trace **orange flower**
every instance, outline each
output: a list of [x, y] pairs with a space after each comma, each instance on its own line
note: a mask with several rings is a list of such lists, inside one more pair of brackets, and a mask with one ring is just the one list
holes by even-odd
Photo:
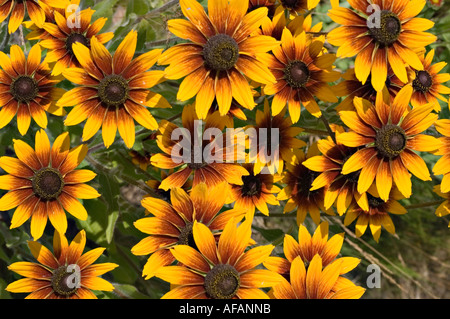
[[361, 170], [358, 181], [358, 193], [366, 192], [375, 180], [377, 188], [381, 198], [387, 202], [391, 188], [395, 184], [403, 195], [408, 198], [411, 196], [412, 188], [411, 178], [408, 171], [420, 179], [426, 181], [431, 179], [427, 166], [421, 157], [413, 151], [433, 152], [440, 148], [440, 141], [431, 135], [421, 134], [437, 120], [437, 114], [432, 113], [434, 105], [428, 104], [409, 110], [409, 103], [413, 90], [411, 86], [405, 86], [397, 95], [390, 106], [382, 100], [382, 95], [378, 93], [375, 105], [366, 100], [355, 98], [354, 103], [357, 111], [343, 111], [339, 113], [341, 119], [352, 131], [337, 135], [337, 142], [349, 147], [363, 147], [345, 161], [342, 170], [343, 175], [349, 174]]
[[[281, 284], [274, 287], [272, 293], [276, 299], [306, 299], [347, 298], [359, 298], [364, 292], [364, 288], [356, 286], [349, 280], [342, 276], [357, 267], [361, 260], [353, 257], [343, 257], [337, 258], [341, 250], [344, 239], [344, 233], [336, 234], [329, 239], [329, 226], [327, 222], [322, 222], [317, 226], [312, 237], [304, 225], [300, 225], [298, 235], [298, 241], [294, 239], [291, 235], [285, 235], [283, 247], [284, 257], [274, 256], [267, 258], [263, 265], [267, 268], [282, 275], [284, 279]], [[324, 278], [320, 279], [323, 274]]]
[[303, 223], [308, 212], [315, 224], [320, 224], [320, 212], [322, 211], [330, 215], [334, 214], [332, 209], [325, 209], [324, 204], [324, 199], [326, 187], [315, 190], [311, 190], [312, 183], [319, 174], [307, 168], [303, 163], [309, 158], [320, 154], [315, 142], [309, 149], [306, 155], [300, 150], [295, 151], [291, 161], [286, 163], [287, 170], [284, 172], [282, 181], [286, 186], [280, 192], [277, 197], [278, 200], [287, 200], [286, 204], [284, 208], [284, 213], [297, 209], [297, 224], [299, 225]]
[[222, 0], [208, 1], [208, 16], [202, 6], [195, 0], [180, 0], [181, 11], [190, 20], [180, 19], [173, 19], [168, 21], [168, 27], [171, 32], [180, 38], [190, 40], [190, 42], [176, 45], [164, 52], [157, 63], [164, 65], [169, 65], [165, 70], [167, 79], [177, 79], [184, 78], [179, 87], [177, 98], [182, 101], [187, 101], [196, 95], [196, 111], [199, 118], [204, 120], [215, 98], [216, 98], [221, 116], [229, 111], [233, 98], [244, 108], [252, 110], [255, 104], [250, 85], [246, 77], [259, 83], [270, 83], [275, 82], [275, 78], [263, 63], [257, 58], [258, 54], [266, 52], [277, 45], [277, 41], [271, 37], [253, 35], [261, 24], [263, 17], [267, 16], [268, 8], [262, 7], [247, 13], [249, 6], [249, 0]]
[[146, 107], [160, 107], [167, 108], [171, 107], [165, 98], [159, 94], [149, 91], [149, 89], [165, 80], [163, 71], [156, 70], [148, 71], [156, 62], [163, 49], [152, 50], [133, 59], [137, 42], [137, 32], [133, 30], [128, 33], [118, 47], [113, 56], [109, 52], [103, 44], [94, 36], [90, 41], [91, 50], [79, 41], [72, 45], [73, 52], [82, 68], [73, 67], [64, 70], [63, 74], [66, 79], [80, 85], [65, 93], [57, 103], [60, 107], [74, 106], [63, 123], [68, 126], [76, 125], [87, 119], [83, 132], [82, 140], [86, 141], [93, 137], [101, 127], [104, 145], [108, 148], [114, 141], [118, 130], [128, 148], [133, 147], [135, 140], [135, 120], [141, 125], [150, 130], [157, 130], [158, 124]]
[[[359, 150], [358, 148], [348, 147], [341, 144], [335, 144], [332, 138], [330, 136], [325, 140], [318, 140], [317, 145], [322, 155], [309, 158], [302, 164], [313, 172], [321, 173], [314, 180], [311, 185], [311, 191], [326, 187], [324, 202], [325, 209], [330, 209], [332, 205], [336, 203], [337, 211], [339, 215], [343, 215], [351, 204], [355, 201], [364, 209], [368, 209], [367, 197], [364, 191], [361, 195], [357, 190], [358, 181], [360, 177], [360, 171], [345, 175], [342, 174], [342, 168], [347, 159], [349, 158]], [[341, 127], [335, 127], [335, 134], [338, 135], [346, 131]]]
[[234, 208], [244, 210], [253, 217], [256, 208], [265, 215], [269, 216], [269, 210], [267, 204], [272, 205], [280, 205], [274, 194], [278, 193], [280, 190], [274, 183], [280, 178], [271, 174], [254, 174], [253, 164], [243, 164], [243, 166], [251, 174], [242, 177], [243, 185], [231, 185], [231, 198], [234, 203], [235, 201]]
[[[195, 109], [195, 105], [189, 105], [184, 107], [182, 115], [182, 122], [185, 133], [176, 140], [172, 140], [172, 135], [175, 129], [181, 129], [176, 125], [165, 120], [161, 121], [157, 141], [158, 146], [164, 152], [156, 154], [151, 157], [151, 164], [162, 169], [173, 169], [181, 166], [180, 169], [163, 180], [160, 186], [161, 189], [166, 190], [176, 187], [182, 187], [193, 174], [193, 186], [203, 182], [209, 186], [213, 186], [225, 181], [231, 184], [242, 185], [242, 177], [249, 174], [246, 169], [239, 164], [232, 162], [227, 162], [227, 153], [235, 152], [226, 148], [226, 135], [215, 136], [208, 140], [204, 140], [200, 135], [200, 141], [196, 140], [200, 126], [196, 127], [198, 119]], [[225, 124], [218, 111], [208, 115], [202, 128], [203, 132], [211, 128], [215, 128], [222, 132]], [[206, 147], [210, 149], [219, 160], [217, 161], [204, 158]], [[185, 159], [186, 153], [180, 154], [186, 146], [190, 148], [190, 159]], [[177, 147], [183, 147], [183, 149], [176, 151]], [[196, 159], [196, 152], [201, 158]]]
[[56, 115], [64, 115], [64, 110], [60, 107], [56, 107], [56, 101], [63, 95], [64, 89], [54, 87], [63, 78], [51, 76], [51, 71], [46, 63], [41, 63], [41, 49], [38, 43], [30, 49], [27, 59], [21, 48], [17, 45], [10, 46], [10, 57], [0, 51], [0, 128], [6, 126], [17, 113], [17, 126], [21, 135], [25, 135], [29, 128], [31, 121], [31, 117], [41, 128], [46, 128], [48, 123], [46, 111]]
[[219, 236], [225, 226], [230, 219], [236, 217], [242, 219], [246, 211], [232, 209], [219, 213], [228, 198], [228, 185], [223, 183], [214, 187], [208, 187], [203, 183], [193, 187], [189, 195], [181, 188], [173, 188], [170, 192], [170, 204], [162, 199], [147, 197], [142, 200], [142, 206], [154, 217], [145, 217], [136, 221], [133, 225], [143, 233], [151, 235], [144, 238], [131, 249], [132, 253], [138, 256], [145, 255], [150, 255], [143, 269], [143, 275], [148, 279], [154, 276], [159, 267], [170, 265], [175, 259], [171, 252], [171, 248], [178, 245], [188, 245], [196, 248], [192, 235], [193, 224], [197, 222], [201, 223], [211, 230], [215, 236]]
[[363, 209], [359, 206], [354, 204], [350, 207], [346, 214], [344, 221], [344, 225], [347, 226], [351, 224], [356, 218], [357, 221], [355, 227], [355, 233], [357, 237], [361, 237], [365, 232], [369, 225], [373, 237], [377, 243], [378, 242], [381, 234], [382, 225], [390, 234], [395, 234], [395, 227], [389, 213], [399, 215], [408, 213], [407, 211], [402, 205], [398, 203], [398, 200], [404, 198], [400, 192], [395, 187], [390, 191], [389, 198], [386, 200], [380, 198], [380, 194], [374, 184], [367, 190], [368, 204], [368, 209]]
[[275, 273], [265, 269], [256, 269], [271, 253], [275, 246], [269, 245], [255, 247], [245, 251], [251, 240], [251, 229], [252, 219], [246, 220], [237, 227], [237, 219], [232, 219], [226, 225], [217, 243], [209, 228], [198, 222], [193, 223], [193, 236], [197, 249], [184, 245], [177, 246], [172, 249], [172, 253], [183, 266], [168, 266], [160, 268], [157, 272], [156, 276], [171, 283], [173, 288], [161, 298], [166, 299], [268, 299], [267, 294], [261, 288], [274, 286], [281, 281], [282, 277]]
[[39, 1], [35, 0], [4, 0], [0, 2], [0, 24], [9, 16], [8, 33], [12, 33], [16, 31], [22, 23], [25, 16], [25, 12], [27, 12], [31, 20], [38, 26], [42, 26], [45, 21], [45, 15], [44, 11], [40, 5], [40, 1], [47, 2], [47, 0], [43, 0]]
[[303, 32], [294, 37], [289, 29], [285, 28], [282, 34], [281, 45], [272, 50], [273, 55], [265, 54], [260, 57], [269, 68], [277, 80], [275, 84], [266, 84], [264, 87], [264, 93], [268, 95], [274, 95], [272, 103], [272, 115], [277, 116], [287, 104], [292, 122], [294, 123], [298, 122], [301, 112], [301, 106], [305, 107], [313, 116], [320, 117], [322, 113], [315, 99], [315, 96], [326, 102], [338, 102], [337, 98], [330, 88], [328, 82], [336, 81], [341, 75], [337, 72], [332, 70], [332, 65], [335, 60], [335, 54], [322, 54], [324, 40], [321, 38], [313, 39], [308, 35]]
[[41, 244], [35, 241], [29, 241], [28, 244], [31, 252], [39, 263], [27, 262], [15, 262], [7, 268], [27, 278], [17, 280], [6, 287], [6, 291], [17, 293], [30, 293], [25, 299], [97, 299], [95, 294], [90, 290], [113, 291], [114, 286], [100, 276], [118, 267], [118, 265], [113, 263], [107, 263], [93, 264], [101, 256], [105, 249], [101, 247], [92, 250], [83, 254], [86, 243], [86, 232], [81, 230], [69, 245], [65, 235], [55, 231], [53, 241], [53, 253], [47, 248]]
[[45, 61], [49, 63], [54, 63], [52, 73], [54, 75], [60, 75], [66, 68], [73, 67], [82, 67], [75, 54], [73, 48], [73, 43], [81, 43], [90, 49], [92, 37], [95, 36], [98, 42], [104, 44], [113, 38], [114, 34], [110, 32], [99, 34], [99, 32], [103, 27], [106, 22], [107, 18], [101, 18], [91, 23], [92, 16], [95, 11], [90, 9], [85, 9], [77, 13], [77, 20], [73, 21], [74, 12], [63, 10], [53, 10], [54, 22], [45, 22], [42, 28], [47, 32], [39, 38], [43, 39], [39, 43], [42, 47], [48, 50]]
[[446, 193], [450, 192], [450, 119], [443, 119], [436, 121], [435, 126], [436, 130], [444, 136], [439, 138], [441, 142], [441, 146], [438, 151], [433, 154], [440, 156], [438, 160], [435, 164], [432, 170], [434, 175], [443, 175], [443, 177], [440, 186], [440, 190], [442, 193]]
[[0, 176], [0, 188], [10, 191], [0, 199], [0, 210], [7, 211], [17, 207], [13, 215], [10, 228], [18, 228], [31, 217], [31, 235], [36, 240], [42, 236], [48, 219], [57, 231], [64, 234], [67, 228], [67, 219], [64, 210], [80, 220], [87, 220], [87, 211], [77, 199], [91, 199], [101, 196], [94, 188], [85, 184], [97, 175], [91, 171], [83, 169], [79, 170], [74, 170], [83, 160], [88, 150], [87, 146], [83, 144], [70, 150], [70, 138], [67, 132], [57, 137], [52, 147], [45, 131], [41, 130], [36, 133], [35, 151], [22, 140], [14, 140], [14, 148], [18, 159], [4, 156], [0, 158], [0, 166], [9, 174]]
[[410, 70], [411, 76], [411, 84], [414, 90], [411, 100], [412, 107], [415, 107], [429, 103], [434, 103], [436, 112], [441, 110], [438, 100], [445, 102], [448, 102], [448, 97], [444, 98], [441, 94], [450, 94], [450, 88], [442, 84], [450, 81], [450, 74], [446, 73], [438, 74], [447, 64], [446, 62], [440, 62], [433, 64], [432, 63], [435, 51], [434, 49], [429, 51], [427, 55], [421, 55], [420, 58], [425, 69], [418, 71]]
[[433, 43], [438, 37], [424, 31], [433, 27], [434, 22], [423, 18], [416, 18], [426, 4], [426, 0], [408, 0], [402, 1], [392, 0], [380, 1], [358, 0], [348, 0], [350, 6], [356, 11], [346, 8], [336, 6], [329, 10], [328, 15], [334, 22], [342, 25], [328, 33], [327, 40], [333, 45], [338, 46], [337, 56], [341, 58], [356, 56], [355, 63], [355, 75], [365, 85], [370, 73], [373, 88], [377, 91], [382, 91], [387, 77], [389, 65], [403, 84], [408, 82], [406, 66], [410, 66], [417, 70], [423, 70], [423, 65], [415, 51]]

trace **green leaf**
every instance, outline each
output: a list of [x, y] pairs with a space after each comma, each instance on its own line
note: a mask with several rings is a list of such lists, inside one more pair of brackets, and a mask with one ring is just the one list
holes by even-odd
[[281, 238], [283, 238], [285, 234], [281, 229], [266, 229], [258, 227], [253, 225], [252, 227], [260, 233], [268, 242], [273, 243], [275, 242]]

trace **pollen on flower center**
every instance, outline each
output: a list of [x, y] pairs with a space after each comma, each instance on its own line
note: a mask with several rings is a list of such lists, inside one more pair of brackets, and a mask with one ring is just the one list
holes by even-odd
[[225, 71], [230, 69], [235, 66], [239, 56], [239, 47], [235, 40], [231, 37], [225, 34], [219, 34], [210, 38], [204, 47], [203, 52], [203, 57], [205, 61], [206, 66], [214, 70], [219, 71]]
[[34, 193], [42, 199], [45, 200], [52, 200], [57, 198], [61, 193], [64, 187], [64, 182], [63, 178], [60, 173], [56, 170], [52, 168], [44, 168], [36, 172], [32, 180], [32, 185]]
[[413, 88], [417, 91], [426, 92], [428, 92], [432, 85], [432, 79], [430, 75], [427, 71], [416, 71], [416, 77], [413, 81], [412, 84]]
[[69, 35], [66, 40], [66, 47], [67, 51], [74, 55], [72, 47], [74, 43], [80, 43], [87, 47], [89, 46], [89, 42], [87, 38], [82, 34], [78, 33], [73, 33]]
[[13, 97], [18, 101], [23, 102], [28, 102], [32, 100], [37, 96], [38, 92], [38, 86], [35, 80], [29, 76], [20, 76], [13, 81], [10, 88], [10, 92]]
[[401, 32], [401, 24], [400, 20], [396, 14], [390, 11], [386, 10], [381, 10], [379, 20], [376, 20], [373, 27], [371, 25], [369, 28], [369, 33], [380, 45], [384, 46], [388, 46], [393, 44], [398, 38]]
[[119, 106], [123, 104], [128, 99], [128, 95], [129, 89], [128, 83], [122, 76], [116, 75], [111, 75], [103, 79], [99, 85], [98, 90], [98, 96], [102, 102], [109, 106]]
[[262, 187], [262, 183], [260, 179], [257, 177], [253, 175], [250, 175], [246, 176], [242, 176], [243, 185], [242, 188], [242, 195], [251, 197], [252, 196], [259, 195], [261, 192]]
[[377, 132], [375, 144], [380, 154], [384, 157], [393, 158], [399, 155], [406, 147], [406, 135], [403, 129], [396, 125], [388, 124], [381, 129]]
[[291, 87], [296, 88], [304, 87], [309, 80], [310, 76], [310, 73], [308, 68], [304, 62], [300, 61], [293, 61], [289, 63], [285, 69], [285, 77], [287, 82]]
[[233, 298], [236, 294], [240, 286], [240, 278], [239, 274], [236, 269], [232, 266], [228, 264], [220, 264], [215, 266], [205, 275], [205, 289], [208, 296], [213, 299], [229, 299]]
[[74, 273], [75, 269], [71, 272], [68, 272], [68, 268], [65, 266], [61, 266], [53, 272], [51, 280], [51, 284], [54, 291], [57, 295], [66, 297], [74, 294], [77, 290], [78, 286], [76, 282], [76, 278]]

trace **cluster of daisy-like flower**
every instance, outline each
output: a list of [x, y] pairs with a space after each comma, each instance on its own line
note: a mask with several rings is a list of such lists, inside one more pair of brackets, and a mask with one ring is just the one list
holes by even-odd
[[[0, 188], [8, 191], [0, 200], [0, 211], [14, 210], [10, 228], [19, 228], [30, 218], [30, 249], [39, 263], [17, 262], [8, 267], [25, 278], [9, 284], [7, 291], [29, 293], [29, 298], [95, 298], [91, 290], [114, 290], [113, 286], [99, 276], [115, 268], [114, 263], [94, 264], [104, 250], [97, 248], [83, 255], [87, 235], [82, 230], [69, 246], [65, 234], [68, 227], [66, 211], [78, 220], [86, 220], [89, 213], [78, 199], [93, 199], [102, 196], [88, 184], [97, 174], [87, 169], [77, 169], [89, 151], [85, 143], [71, 149], [69, 133], [63, 132], [51, 143], [45, 130], [48, 124], [47, 113], [63, 118], [64, 127], [83, 124], [81, 140], [88, 143], [101, 131], [104, 148], [114, 144], [118, 132], [127, 149], [132, 149], [136, 140], [136, 122], [151, 134], [161, 152], [152, 154], [129, 151], [133, 162], [144, 172], [150, 166], [159, 170], [161, 179], [146, 181], [151, 193], [141, 200], [147, 214], [133, 225], [147, 236], [130, 249], [133, 255], [150, 255], [141, 273], [146, 279], [158, 277], [173, 285], [164, 298], [300, 298], [360, 298], [365, 290], [343, 276], [357, 266], [361, 260], [351, 257], [338, 257], [344, 240], [342, 233], [328, 239], [328, 222], [322, 220], [322, 214], [344, 216], [344, 226], [355, 223], [355, 234], [362, 237], [368, 226], [377, 242], [383, 226], [391, 234], [396, 232], [390, 214], [406, 214], [406, 210], [398, 201], [412, 196], [412, 175], [423, 181], [431, 180], [429, 169], [418, 152], [426, 152], [441, 156], [433, 168], [434, 175], [443, 175], [442, 183], [434, 188], [446, 200], [435, 210], [438, 217], [450, 214], [450, 119], [439, 119], [440, 101], [448, 102], [450, 74], [440, 73], [446, 62], [432, 63], [436, 52], [425, 50], [437, 37], [425, 31], [433, 28], [433, 21], [416, 17], [426, 5], [426, 0], [348, 0], [350, 8], [339, 6], [339, 1], [332, 0], [328, 16], [340, 26], [328, 32], [322, 31], [322, 23], [313, 25], [312, 13], [320, 0], [209, 0], [206, 9], [196, 0], [180, 0], [179, 5], [185, 18], [169, 19], [168, 30], [183, 41], [164, 49], [157, 48], [136, 56], [138, 33], [131, 29], [112, 54], [106, 45], [114, 36], [113, 32], [100, 33], [106, 22], [106, 18], [92, 19], [94, 11], [89, 7], [77, 12], [75, 20], [70, 7], [81, 3], [76, 0], [0, 1], [0, 21], [8, 21], [9, 34], [23, 27], [30, 29], [25, 39], [36, 42], [27, 53], [18, 45], [11, 45], [9, 55], [0, 51], [0, 128], [6, 127], [17, 114], [17, 129], [22, 136], [26, 135], [33, 120], [41, 129], [35, 134], [35, 148], [20, 140], [12, 141], [16, 157], [0, 157], [0, 166], [7, 174], [0, 177]], [[255, 154], [245, 154], [243, 163], [226, 161], [222, 142], [228, 138], [226, 128], [278, 129], [279, 135], [274, 162], [267, 161], [267, 144]], [[272, 206], [282, 206], [285, 214], [296, 211], [298, 240], [286, 233], [281, 255], [274, 255], [274, 245], [258, 245], [252, 238], [252, 225], [256, 214], [270, 216]], [[212, 137], [200, 147], [201, 151], [217, 142], [214, 154], [223, 161], [186, 162], [184, 156], [173, 156], [180, 141], [172, 139], [177, 129], [184, 128], [189, 132], [192, 152], [197, 121], [203, 121], [204, 129], [215, 128], [224, 134]], [[166, 81], [177, 83], [177, 102], [185, 103], [181, 114], [173, 119], [156, 121], [151, 109], [170, 108], [172, 101], [151, 89]], [[48, 219], [55, 230], [53, 253], [36, 241], [43, 236]], [[318, 121], [316, 128], [299, 127], [303, 109]], [[335, 65], [336, 58], [353, 58], [354, 68], [339, 70]], [[325, 107], [336, 110], [342, 123], [329, 123]], [[317, 227], [312, 236], [304, 225], [308, 214]], [[67, 81], [73, 87], [66, 92], [60, 84]], [[433, 126], [437, 132], [433, 136], [426, 132]], [[247, 150], [248, 140], [238, 142]], [[250, 122], [245, 126], [234, 125], [238, 122]], [[22, 22], [27, 14], [31, 21]]]

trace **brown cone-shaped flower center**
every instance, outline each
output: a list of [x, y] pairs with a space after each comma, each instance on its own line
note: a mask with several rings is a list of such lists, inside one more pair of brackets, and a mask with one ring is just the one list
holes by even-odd
[[54, 291], [57, 295], [67, 297], [73, 295], [77, 290], [80, 284], [80, 277], [76, 273], [76, 268], [72, 269], [72, 271], [68, 271], [68, 267], [64, 266], [61, 266], [53, 272], [51, 283], [52, 287]]
[[427, 71], [416, 71], [416, 77], [413, 81], [412, 85], [415, 91], [428, 92], [432, 85], [432, 79], [430, 75]]
[[310, 191], [312, 184], [319, 174], [318, 172], [315, 172], [308, 169], [304, 170], [303, 170], [299, 177], [297, 181], [298, 193], [299, 195], [312, 194], [316, 192], [318, 190]]
[[282, 3], [284, 7], [289, 9], [293, 9], [297, 8], [299, 0], [281, 0]]
[[405, 133], [403, 129], [397, 125], [387, 124], [377, 132], [376, 138], [375, 145], [379, 152], [383, 157], [393, 158], [397, 156], [405, 149], [406, 145], [407, 138]]
[[31, 76], [23, 75], [25, 76], [20, 76], [14, 80], [11, 84], [10, 91], [11, 95], [19, 102], [28, 102], [32, 100], [37, 96], [38, 92], [38, 86], [35, 80]]
[[247, 175], [249, 176], [242, 176], [243, 185], [242, 188], [242, 194], [243, 196], [247, 196], [249, 197], [261, 194], [262, 184], [261, 180], [256, 176], [252, 175]]
[[193, 223], [187, 223], [185, 227], [180, 230], [180, 233], [178, 243], [181, 245], [187, 245], [195, 249], [197, 249], [193, 235]]
[[215, 266], [205, 275], [205, 287], [206, 293], [210, 298], [215, 299], [229, 299], [233, 298], [236, 294], [240, 286], [240, 278], [239, 274], [236, 269], [232, 266], [228, 264], [220, 264]]
[[98, 90], [98, 96], [102, 102], [109, 106], [119, 106], [125, 103], [128, 98], [129, 86], [128, 81], [119, 75], [111, 75], [104, 78], [99, 85]]
[[225, 34], [219, 34], [209, 38], [203, 49], [203, 56], [206, 66], [216, 71], [225, 71], [230, 69], [234, 67], [239, 57], [239, 47], [236, 41], [231, 37]]
[[[382, 47], [392, 45], [398, 38], [401, 32], [401, 24], [400, 20], [396, 14], [387, 10], [383, 10], [379, 12], [380, 16], [373, 21], [368, 21], [369, 33]], [[378, 12], [373, 13], [377, 14]]]
[[32, 187], [35, 194], [39, 197], [44, 200], [52, 200], [58, 198], [62, 191], [64, 187], [64, 180], [59, 171], [52, 168], [44, 168], [36, 172], [32, 180]]
[[73, 33], [69, 35], [66, 40], [66, 50], [72, 54], [73, 55], [74, 55], [73, 51], [72, 46], [74, 43], [80, 43], [87, 47], [89, 47], [89, 41], [83, 34], [77, 33]]
[[292, 61], [285, 69], [285, 78], [287, 82], [291, 87], [295, 88], [299, 88], [304, 87], [309, 80], [310, 78], [310, 72], [308, 68], [304, 62], [300, 61]]

